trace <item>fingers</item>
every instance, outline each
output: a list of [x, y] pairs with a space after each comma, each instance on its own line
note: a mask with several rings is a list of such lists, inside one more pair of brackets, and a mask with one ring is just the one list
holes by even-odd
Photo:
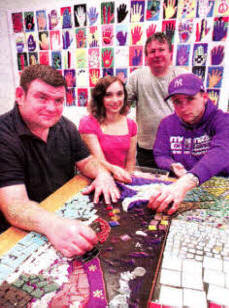
[[82, 190], [82, 194], [86, 195], [91, 193], [94, 189], [94, 187], [93, 182], [92, 184], [88, 186]]
[[168, 211], [168, 215], [171, 215], [177, 211], [179, 207], [180, 203], [181, 202], [174, 202], [172, 206]]
[[[152, 196], [151, 196], [147, 206], [153, 210], [156, 210], [156, 212], [165, 212], [168, 208], [168, 210], [167, 214], [171, 215], [172, 214], [178, 209], [181, 201], [183, 200], [182, 195], [176, 193], [176, 191], [174, 191], [170, 190], [170, 187], [167, 187], [157, 192], [154, 192]], [[172, 204], [171, 208], [170, 209], [170, 204]]]

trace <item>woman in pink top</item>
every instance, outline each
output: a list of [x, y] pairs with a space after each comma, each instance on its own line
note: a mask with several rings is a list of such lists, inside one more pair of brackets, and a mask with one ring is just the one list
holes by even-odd
[[118, 77], [112, 76], [106, 76], [106, 77], [99, 79], [92, 93], [92, 98], [89, 107], [90, 115], [84, 117], [80, 120], [79, 129], [82, 138], [88, 146], [92, 154], [94, 154], [110, 172], [112, 172], [115, 178], [122, 181], [131, 181], [131, 172], [134, 171], [136, 160], [136, 146], [137, 124], [131, 119], [126, 117], [129, 107], [127, 101], [127, 93], [124, 84]]

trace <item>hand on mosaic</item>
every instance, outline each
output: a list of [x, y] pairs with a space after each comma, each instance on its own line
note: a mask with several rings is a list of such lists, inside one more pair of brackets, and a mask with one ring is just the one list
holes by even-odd
[[138, 4], [134, 4], [131, 10], [131, 23], [136, 23], [140, 22], [142, 17], [143, 17], [143, 14], [141, 14], [142, 10], [142, 9], [141, 5], [137, 3]]
[[188, 63], [189, 55], [189, 53], [188, 46], [180, 46], [180, 47], [177, 52], [177, 64], [180, 65], [184, 65]]
[[209, 81], [209, 88], [213, 88], [218, 84], [222, 77], [222, 72], [216, 69], [214, 70], [212, 70], [211, 74], [210, 71], [208, 75]]
[[46, 22], [46, 18], [44, 13], [39, 13], [37, 19], [38, 25], [38, 29], [41, 30], [45, 30], [46, 28], [46, 24], [47, 26]]
[[147, 38], [155, 33], [156, 29], [156, 25], [155, 24], [151, 24], [147, 29], [146, 32]]
[[74, 99], [73, 92], [68, 91], [66, 94], [66, 100], [68, 105], [72, 105], [74, 101]]
[[74, 87], [75, 81], [75, 77], [73, 73], [73, 72], [70, 71], [66, 73], [65, 78], [67, 85], [67, 87]]
[[111, 54], [111, 50], [105, 50], [103, 54], [102, 55], [103, 63], [105, 68], [107, 68], [111, 66], [113, 60], [113, 56]]
[[63, 45], [63, 49], [68, 49], [68, 48], [71, 44], [72, 43], [72, 39], [70, 39], [70, 36], [69, 31], [66, 31], [62, 33], [62, 39]]
[[40, 45], [40, 49], [43, 50], [48, 50], [49, 48], [49, 41], [46, 33], [42, 33], [41, 35], [41, 39], [39, 41]]
[[76, 17], [79, 24], [79, 26], [85, 26], [86, 22], [86, 12], [85, 12], [83, 7], [81, 6], [79, 6], [76, 11], [75, 14]]
[[56, 33], [54, 33], [51, 38], [52, 40], [52, 49], [55, 50], [59, 50], [60, 48], [60, 38], [58, 34]]
[[203, 46], [198, 46], [196, 50], [195, 49], [194, 54], [193, 65], [200, 66], [205, 64], [206, 59], [207, 55], [205, 55], [204, 48]]
[[216, 22], [214, 26], [213, 33], [213, 41], [219, 41], [223, 40], [226, 36], [227, 32], [227, 26], [225, 22], [223, 21], [225, 20], [220, 19], [217, 21]]
[[95, 70], [93, 70], [90, 77], [91, 79], [91, 81], [95, 86], [99, 78], [99, 72]]
[[178, 178], [182, 176], [186, 173], [187, 173], [187, 171], [181, 163], [173, 163], [171, 166], [172, 171], [173, 171]]
[[140, 65], [142, 56], [142, 50], [140, 50], [139, 49], [139, 54], [137, 49], [135, 49], [133, 58], [132, 59], [132, 64], [133, 66], [137, 66]]
[[172, 43], [174, 35], [175, 29], [175, 27], [173, 23], [166, 23], [165, 30], [166, 34], [169, 38]]
[[106, 204], [110, 204], [111, 202], [115, 203], [119, 200], [120, 196], [120, 193], [115, 183], [113, 178], [109, 173], [101, 172], [99, 174], [93, 182], [86, 188], [81, 192], [84, 194], [89, 194], [94, 191], [94, 197], [93, 202], [98, 204], [100, 195], [103, 195]]
[[119, 43], [119, 46], [125, 46], [127, 38], [127, 32], [123, 33], [123, 31], [119, 31], [116, 35], [116, 37]]
[[210, 12], [212, 8], [213, 4], [213, 2], [209, 3], [209, 0], [198, 0], [198, 14], [200, 18], [206, 18]]
[[89, 21], [89, 26], [91, 26], [96, 23], [96, 22], [98, 18], [98, 14], [96, 10], [96, 7], [92, 7], [88, 10], [90, 11], [87, 13]]
[[114, 20], [114, 14], [111, 14], [111, 6], [108, 7], [107, 22], [108, 24], [113, 22]]
[[211, 64], [214, 65], [218, 65], [222, 63], [224, 56], [224, 46], [220, 45], [219, 46], [215, 46], [211, 51]]
[[112, 23], [114, 18], [114, 14], [111, 14], [111, 7], [108, 3], [108, 8], [107, 5], [104, 5], [103, 8], [103, 24], [107, 24]]
[[77, 49], [78, 48], [84, 47], [86, 39], [86, 35], [84, 31], [83, 30], [79, 30], [76, 34]]
[[103, 40], [104, 44], [111, 44], [112, 38], [113, 38], [112, 31], [109, 29], [105, 29], [107, 30], [103, 31]]
[[89, 67], [90, 67], [94, 68], [99, 67], [99, 56], [97, 52], [95, 51], [97, 50], [93, 50], [89, 56], [88, 63], [89, 61]]
[[98, 41], [94, 39], [95, 40], [92, 40], [89, 44], [90, 49], [91, 48], [96, 47], [98, 47]]
[[127, 6], [126, 4], [120, 4], [117, 10], [117, 15], [118, 23], [121, 23], [126, 17], [128, 13]]
[[180, 41], [185, 43], [186, 42], [188, 41], [190, 37], [193, 30], [193, 23], [192, 23], [188, 21], [184, 21], [183, 23], [180, 23], [178, 29]]
[[204, 80], [205, 78], [205, 69], [204, 65], [203, 67], [194, 66], [196, 67], [193, 67], [193, 71], [192, 72], [199, 77]]
[[142, 35], [142, 31], [140, 26], [135, 26], [137, 27], [133, 27], [135, 28], [131, 30], [132, 42], [133, 45], [136, 45], [141, 39]]
[[177, 7], [175, 7], [175, 2], [177, 1], [173, 0], [167, 0], [167, 7], [165, 2], [163, 5], [164, 9], [165, 20], [166, 19], [168, 19], [173, 18], [177, 10]]
[[197, 23], [196, 32], [196, 41], [201, 41], [208, 33], [210, 29], [210, 28], [207, 27], [207, 20], [203, 19], [202, 19], [200, 23]]
[[[26, 25], [26, 29], [31, 30], [33, 25], [34, 25], [34, 19], [32, 15], [30, 14], [26, 16], [25, 19]], [[21, 32], [21, 30], [20, 30], [16, 32]]]
[[219, 96], [217, 92], [213, 90], [211, 91], [209, 91], [208, 94], [209, 99], [215, 104], [213, 105], [217, 105], [218, 103]]
[[120, 167], [113, 165], [112, 166], [112, 172], [113, 176], [115, 179], [115, 180], [126, 183], [131, 183], [132, 179], [131, 180], [131, 175], [124, 169]]
[[98, 240], [94, 231], [90, 228], [81, 222], [77, 220], [73, 220], [60, 217], [56, 216], [47, 227], [45, 234], [54, 247], [59, 251], [66, 257], [72, 257], [76, 255], [82, 255], [86, 252], [89, 251], [97, 244]]

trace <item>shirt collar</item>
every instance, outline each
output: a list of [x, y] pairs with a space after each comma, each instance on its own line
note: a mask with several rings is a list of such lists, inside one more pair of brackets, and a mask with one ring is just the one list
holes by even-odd
[[19, 136], [23, 136], [25, 135], [30, 136], [34, 136], [25, 123], [22, 118], [20, 114], [19, 108], [18, 107], [16, 103], [13, 112], [14, 112], [15, 126]]

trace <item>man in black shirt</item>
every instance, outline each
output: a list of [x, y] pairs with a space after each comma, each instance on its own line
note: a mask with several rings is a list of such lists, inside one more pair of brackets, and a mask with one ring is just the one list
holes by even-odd
[[44, 234], [57, 249], [65, 256], [81, 255], [92, 248], [97, 242], [97, 237], [93, 230], [83, 224], [79, 221], [62, 218], [42, 208], [37, 204], [73, 177], [75, 165], [84, 175], [95, 179], [84, 193], [89, 193], [94, 190], [94, 201], [98, 202], [99, 196], [103, 193], [106, 202], [116, 202], [119, 197], [119, 192], [110, 174], [100, 166], [98, 162], [90, 154], [87, 148], [81, 139], [74, 124], [62, 116], [65, 93], [65, 80], [59, 72], [48, 66], [38, 64], [26, 68], [21, 75], [20, 86], [16, 90], [16, 104], [14, 109], [0, 117], [0, 209], [10, 224], [26, 230], [32, 230]]

